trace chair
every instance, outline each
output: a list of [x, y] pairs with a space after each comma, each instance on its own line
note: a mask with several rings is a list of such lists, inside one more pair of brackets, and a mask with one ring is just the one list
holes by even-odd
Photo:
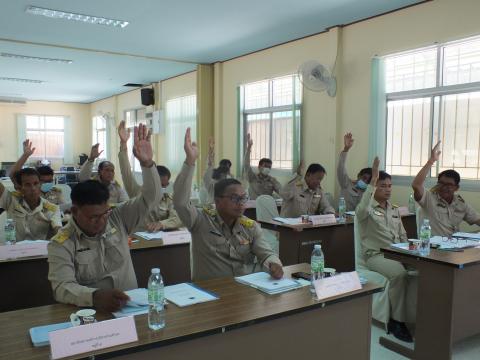
[[[361, 241], [358, 226], [357, 217], [354, 217], [354, 235], [355, 257], [355, 268], [359, 275], [370, 281], [378, 284], [384, 287], [384, 291], [373, 295], [372, 308], [372, 317], [376, 320], [384, 324], [386, 327], [390, 318], [390, 303], [388, 294], [389, 290], [389, 282], [386, 277], [379, 273], [368, 269], [361, 250]], [[408, 276], [409, 274], [406, 301], [407, 310], [406, 315], [406, 321], [409, 323], [415, 323], [416, 313], [416, 300], [417, 278], [415, 272], [408, 271]]]
[[[267, 195], [260, 195], [256, 200], [256, 215], [257, 221], [271, 221], [275, 217], [279, 216], [278, 210], [275, 199], [271, 196]], [[277, 255], [279, 254], [279, 246], [278, 233], [267, 229], [262, 229], [263, 234], [265, 238], [270, 244]]]

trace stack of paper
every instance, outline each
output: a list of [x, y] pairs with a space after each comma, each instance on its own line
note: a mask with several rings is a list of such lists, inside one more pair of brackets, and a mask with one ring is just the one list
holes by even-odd
[[145, 240], [159, 240], [163, 238], [164, 231], [159, 231], [157, 232], [137, 232], [133, 234]]
[[287, 218], [279, 217], [275, 217], [272, 219], [281, 223], [292, 225], [295, 225], [302, 224], [302, 220], [299, 216], [299, 218]]
[[147, 289], [143, 288], [136, 289], [130, 290], [124, 292], [131, 298], [122, 309], [118, 311], [112, 314], [117, 318], [129, 316], [139, 315], [148, 313], [148, 293]]
[[41, 326], [30, 328], [29, 332], [32, 342], [35, 347], [39, 347], [49, 345], [49, 338], [48, 333], [52, 331], [69, 328], [73, 326], [69, 321], [64, 323], [59, 323]]
[[180, 307], [183, 307], [195, 304], [200, 303], [216, 300], [219, 297], [212, 293], [200, 288], [193, 284], [189, 283], [181, 283], [179, 284], [173, 285], [165, 287], [165, 296], [167, 300], [175, 304]]
[[259, 272], [243, 276], [235, 277], [236, 281], [242, 284], [250, 286], [268, 294], [276, 294], [288, 291], [299, 288], [306, 285], [304, 283], [296, 280], [284, 278], [277, 280], [271, 277], [269, 273], [263, 272]]
[[479, 241], [480, 239], [480, 233], [470, 233], [462, 232], [458, 232], [451, 235], [455, 238], [466, 238]]
[[449, 239], [448, 237], [434, 236], [430, 239], [430, 243], [433, 244], [438, 245], [440, 249], [461, 249], [474, 247], [479, 246], [479, 241], [473, 239], [467, 238], [455, 238]]

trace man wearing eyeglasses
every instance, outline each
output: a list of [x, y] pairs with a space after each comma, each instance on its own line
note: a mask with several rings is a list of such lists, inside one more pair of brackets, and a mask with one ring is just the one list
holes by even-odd
[[432, 231], [432, 235], [445, 236], [450, 236], [459, 230], [459, 226], [462, 221], [466, 221], [470, 225], [475, 224], [480, 225], [480, 215], [470, 206], [469, 206], [461, 196], [454, 193], [459, 190], [460, 176], [456, 171], [451, 169], [443, 171], [438, 175], [438, 182], [430, 191], [426, 191], [424, 187], [425, 178], [429, 173], [431, 168], [439, 158], [441, 153], [440, 148], [440, 142], [438, 142], [432, 150], [430, 158], [425, 165], [419, 172], [412, 183], [412, 187], [414, 191], [414, 197], [421, 208], [419, 212], [419, 224], [422, 224], [424, 218], [429, 219]]
[[248, 197], [240, 182], [234, 179], [221, 179], [214, 186], [214, 199], [217, 210], [207, 209], [199, 210], [190, 203], [190, 191], [195, 168], [195, 163], [198, 157], [198, 148], [191, 140], [190, 129], [186, 130], [184, 147], [186, 155], [186, 160], [175, 181], [173, 199], [174, 205], [182, 222], [190, 231], [192, 235], [191, 251], [192, 255], [192, 277], [193, 281], [216, 278], [238, 276], [261, 270], [269, 271], [272, 277], [279, 279], [283, 276], [282, 264], [268, 244], [263, 238], [260, 226], [254, 221], [243, 216]]
[[49, 277], [55, 299], [60, 302], [82, 306], [91, 306], [108, 311], [118, 311], [129, 298], [123, 291], [137, 288], [137, 282], [130, 255], [128, 243], [128, 234], [142, 222], [148, 211], [160, 201], [162, 194], [160, 179], [153, 160], [153, 155], [149, 132], [143, 124], [134, 130], [134, 140], [133, 153], [140, 162], [142, 168], [143, 184], [141, 195], [112, 209], [109, 204], [109, 190], [107, 186], [93, 179], [79, 184], [72, 191], [72, 217], [67, 225], [61, 229], [48, 246]]

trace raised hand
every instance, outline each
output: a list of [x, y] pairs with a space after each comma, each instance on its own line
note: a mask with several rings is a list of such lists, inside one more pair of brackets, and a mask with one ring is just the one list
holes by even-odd
[[214, 165], [214, 153], [215, 143], [213, 138], [211, 136], [209, 139], [208, 157], [208, 166], [210, 167]]
[[353, 145], [354, 141], [353, 136], [351, 133], [348, 133], [344, 135], [344, 152], [348, 152], [349, 150]]
[[89, 158], [90, 161], [92, 161], [99, 157], [103, 152], [103, 150], [101, 151], [99, 151], [99, 143], [96, 144], [92, 146]]
[[253, 145], [253, 140], [251, 139], [251, 135], [249, 134], [247, 134], [247, 150], [250, 151]]
[[32, 142], [28, 139], [26, 139], [23, 143], [23, 154], [28, 157], [32, 155], [35, 152], [36, 148], [32, 147]]
[[371, 184], [374, 186], [375, 186], [379, 176], [379, 169], [380, 161], [378, 157], [375, 157], [372, 167], [372, 175], [370, 183]]
[[440, 146], [441, 142], [442, 141], [438, 141], [437, 143], [431, 151], [431, 153], [430, 160], [429, 160], [432, 164], [437, 161], [438, 161], [441, 154]]
[[185, 136], [184, 147], [184, 148], [186, 155], [186, 160], [187, 164], [191, 166], [195, 165], [195, 163], [198, 157], [199, 153], [198, 148], [195, 142], [192, 142], [191, 137], [191, 132], [190, 128], [187, 128]]
[[123, 143], [127, 143], [130, 137], [130, 129], [128, 129], [126, 128], [126, 124], [124, 120], [122, 120], [119, 125], [118, 128], [118, 133], [122, 144]]
[[146, 125], [142, 124], [141, 123], [138, 127], [134, 127], [134, 137], [133, 152], [135, 156], [139, 161], [142, 167], [149, 167], [153, 166], [153, 151], [151, 143], [151, 130], [147, 129]]

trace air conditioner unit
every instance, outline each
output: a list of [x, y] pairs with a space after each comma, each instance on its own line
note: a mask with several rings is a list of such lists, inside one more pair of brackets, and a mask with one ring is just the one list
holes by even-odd
[[164, 114], [163, 110], [157, 110], [159, 111], [147, 112], [145, 115], [147, 126], [148, 128], [152, 129], [152, 133], [155, 134], [164, 134], [165, 132], [165, 125]]
[[0, 106], [3, 105], [17, 105], [21, 106], [26, 105], [27, 101], [28, 100], [24, 98], [6, 97], [0, 97]]

